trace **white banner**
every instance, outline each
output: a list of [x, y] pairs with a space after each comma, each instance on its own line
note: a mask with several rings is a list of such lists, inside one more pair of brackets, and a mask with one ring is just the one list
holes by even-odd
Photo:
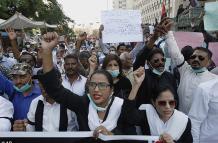
[[143, 39], [143, 37], [141, 25], [141, 15], [139, 10], [115, 10], [111, 11], [104, 11], [101, 13], [101, 17], [102, 23], [104, 26], [103, 35], [102, 40], [103, 38], [103, 43], [110, 43], [129, 42], [141, 42]]
[[[10, 141], [10, 139], [13, 143], [13, 138], [17, 139], [21, 139], [17, 142], [27, 139], [30, 139], [28, 140], [34, 139], [34, 141], [41, 139], [56, 139], [60, 138], [63, 140], [64, 138], [70, 140], [71, 138], [73, 142], [73, 139], [86, 138], [92, 138], [93, 136], [93, 131], [80, 131], [76, 132], [0, 132], [0, 141]], [[160, 138], [158, 136], [154, 136], [138, 135], [106, 135], [100, 134], [99, 137], [102, 141], [122, 140], [128, 140], [143, 141], [147, 141], [151, 142], [156, 141]]]

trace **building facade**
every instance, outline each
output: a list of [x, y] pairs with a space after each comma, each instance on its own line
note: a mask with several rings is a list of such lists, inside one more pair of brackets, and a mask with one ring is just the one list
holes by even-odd
[[[134, 0], [134, 5], [133, 9], [139, 9], [141, 11], [142, 17], [142, 22], [145, 23], [153, 24], [155, 23], [155, 19], [160, 20], [161, 17], [162, 5], [163, 0]], [[165, 9], [166, 7], [167, 16], [172, 18], [176, 17], [177, 11], [179, 7], [180, 4], [183, 4], [184, 0], [165, 0]]]
[[113, 0], [113, 9], [117, 10], [118, 9], [133, 9], [133, 8], [135, 4], [135, 0]]

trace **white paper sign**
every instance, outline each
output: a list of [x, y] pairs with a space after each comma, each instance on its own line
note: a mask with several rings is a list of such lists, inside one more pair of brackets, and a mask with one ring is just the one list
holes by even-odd
[[205, 11], [204, 22], [204, 26], [206, 31], [218, 31], [218, 2], [209, 2], [205, 4]]
[[142, 31], [141, 26], [141, 16], [140, 11], [136, 10], [115, 10], [111, 11], [103, 11], [101, 14], [101, 18], [103, 26], [104, 24], [104, 29], [102, 34], [103, 43], [110, 43], [129, 42], [141, 42], [143, 39]]

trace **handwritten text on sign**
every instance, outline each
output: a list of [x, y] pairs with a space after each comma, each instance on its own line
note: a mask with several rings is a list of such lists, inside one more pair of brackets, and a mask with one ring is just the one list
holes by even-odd
[[109, 43], [128, 42], [138, 42], [142, 41], [142, 37], [141, 20], [141, 15], [139, 11], [135, 10], [116, 10], [114, 11], [104, 11], [103, 10], [101, 19], [104, 26], [103, 37], [103, 43]]

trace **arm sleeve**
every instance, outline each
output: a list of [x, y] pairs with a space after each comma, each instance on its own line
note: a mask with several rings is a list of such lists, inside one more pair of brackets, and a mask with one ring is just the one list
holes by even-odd
[[43, 76], [40, 80], [43, 86], [50, 97], [54, 99], [54, 100], [60, 104], [64, 105], [67, 108], [76, 112], [83, 112], [83, 108], [81, 108], [81, 105], [84, 105], [83, 98], [86, 98], [82, 96], [82, 97], [75, 94], [69, 90], [64, 88], [61, 84], [59, 80], [56, 75], [56, 71], [54, 69], [49, 72], [43, 75]]
[[9, 97], [10, 98], [12, 98], [15, 92], [15, 90], [13, 86], [13, 83], [10, 81], [0, 73], [0, 94], [2, 94], [6, 93]]
[[11, 129], [11, 121], [8, 119], [4, 118], [0, 118], [0, 131], [6, 132], [4, 131], [10, 131]]
[[149, 54], [151, 50], [152, 49], [150, 49], [145, 46], [138, 54], [135, 61], [133, 65], [133, 70], [135, 70], [139, 68], [140, 66], [144, 67], [145, 64], [145, 60], [146, 61]]
[[102, 50], [104, 54], [108, 54], [109, 52], [109, 50], [110, 46], [106, 44], [104, 44], [102, 39], [99, 39], [99, 45]]
[[184, 132], [178, 141], [175, 142], [177, 143], [193, 143], [193, 138], [191, 132], [191, 121], [189, 118], [188, 121], [186, 128]]
[[14, 109], [12, 103], [6, 99], [0, 96], [0, 131], [10, 131], [11, 129], [11, 120], [9, 119], [12, 119], [14, 111]]
[[137, 54], [143, 49], [144, 45], [144, 43], [140, 42], [141, 43], [137, 43], [134, 48], [130, 53], [131, 57], [132, 57], [133, 61], [135, 61]]
[[191, 131], [193, 136], [194, 142], [197, 143], [199, 142], [200, 128], [202, 123], [206, 118], [208, 113], [209, 107], [209, 102], [208, 93], [207, 93], [203, 90], [201, 86], [200, 85], [197, 89], [196, 93], [194, 95], [193, 103], [190, 110], [189, 115], [190, 120], [191, 118], [192, 126], [192, 131]]
[[138, 110], [136, 107], [136, 101], [134, 100], [130, 101], [132, 100], [127, 100], [127, 98], [124, 102], [124, 104], [122, 110], [122, 116], [128, 124], [136, 126], [139, 126], [143, 124], [146, 118], [145, 119], [145, 114], [142, 113], [146, 111], [144, 111]]
[[175, 64], [177, 66], [180, 73], [180, 75], [182, 71], [183, 73], [185, 69], [186, 70], [188, 65], [187, 61], [186, 63], [184, 57], [181, 53], [179, 48], [175, 39], [172, 31], [169, 31], [167, 36], [166, 43], [167, 48], [168, 46], [168, 51], [174, 65]]
[[35, 131], [35, 114], [37, 105], [38, 101], [37, 103], [38, 100], [33, 100], [31, 103], [28, 114], [27, 115], [28, 123], [26, 127], [26, 131]]

